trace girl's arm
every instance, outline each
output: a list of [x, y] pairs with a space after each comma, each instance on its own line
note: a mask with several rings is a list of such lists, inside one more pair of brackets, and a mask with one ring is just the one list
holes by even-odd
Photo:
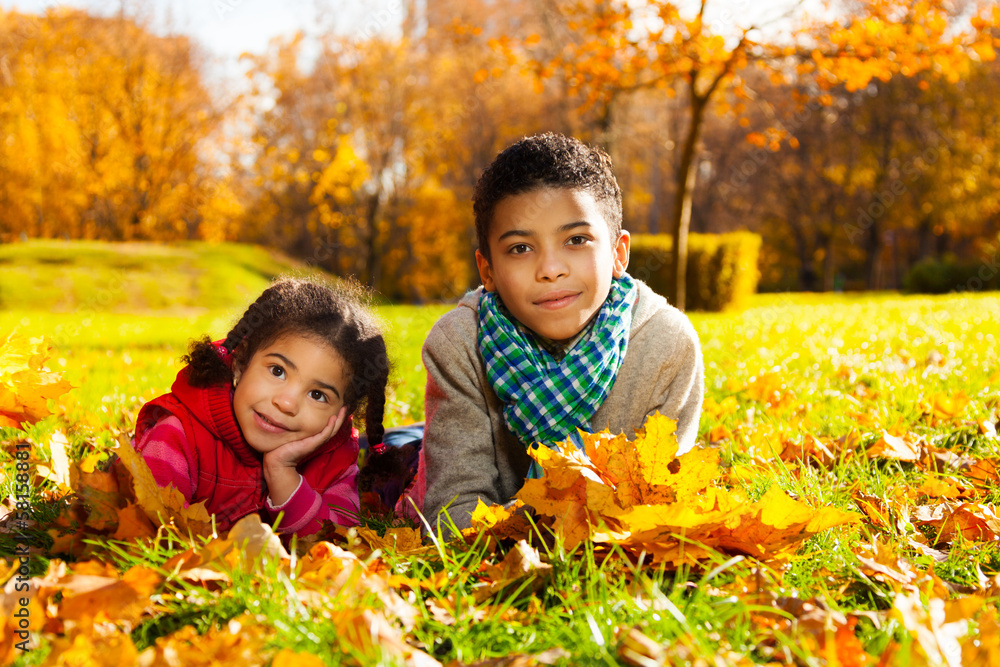
[[135, 447], [149, 467], [158, 485], [162, 487], [172, 485], [182, 493], [186, 501], [190, 504], [195, 488], [194, 480], [197, 475], [197, 460], [191, 453], [182, 424], [176, 416], [169, 414], [143, 433], [141, 440], [135, 443]]
[[313, 489], [304, 478], [300, 478], [299, 486], [287, 501], [275, 507], [269, 498], [267, 504], [273, 521], [281, 512], [285, 513], [277, 530], [281, 533], [294, 533], [305, 535], [317, 532], [321, 526], [323, 520], [330, 520], [339, 525], [352, 526], [357, 524], [355, 517], [359, 509], [356, 481], [358, 470], [357, 464], [352, 464], [326, 489], [320, 493]]

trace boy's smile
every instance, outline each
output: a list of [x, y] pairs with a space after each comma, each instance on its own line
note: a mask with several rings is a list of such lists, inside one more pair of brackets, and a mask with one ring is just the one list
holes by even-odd
[[607, 298], [613, 278], [622, 277], [627, 267], [630, 241], [628, 232], [623, 230], [620, 238], [612, 241], [608, 224], [593, 196], [583, 189], [543, 187], [502, 199], [496, 206], [489, 232], [489, 260], [478, 250], [475, 256], [485, 290], [498, 292], [505, 306], [517, 320], [542, 337], [557, 341], [569, 340], [581, 332]]
[[240, 375], [234, 392], [233, 405], [235, 416], [246, 441], [256, 452], [267, 453], [286, 443], [315, 435], [324, 429], [331, 415], [336, 415], [343, 405], [343, 398], [347, 385], [346, 365], [331, 347], [312, 338], [294, 334], [286, 334], [256, 352]]

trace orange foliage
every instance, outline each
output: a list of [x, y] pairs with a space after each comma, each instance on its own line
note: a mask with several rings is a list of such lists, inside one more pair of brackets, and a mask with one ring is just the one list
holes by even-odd
[[225, 183], [206, 174], [214, 166], [201, 156], [221, 119], [201, 80], [196, 52], [186, 37], [156, 37], [141, 25], [127, 18], [100, 18], [77, 11], [59, 9], [40, 17], [0, 11], [0, 43], [5, 44], [4, 75], [0, 79], [0, 137], [0, 208], [3, 233], [8, 239], [19, 234], [40, 237], [64, 236], [113, 240], [225, 237], [219, 213], [231, 214], [240, 212]]

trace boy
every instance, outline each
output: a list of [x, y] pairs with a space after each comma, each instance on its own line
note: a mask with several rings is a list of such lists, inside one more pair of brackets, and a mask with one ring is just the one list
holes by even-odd
[[559, 134], [544, 134], [523, 139], [503, 150], [480, 177], [473, 196], [478, 244], [476, 259], [483, 287], [469, 294], [435, 324], [425, 343], [422, 356], [428, 372], [426, 392], [426, 427], [414, 494], [431, 522], [444, 509], [459, 529], [469, 527], [476, 502], [508, 504], [528, 476], [540, 475], [526, 448], [536, 443], [550, 445], [577, 435], [576, 429], [633, 433], [656, 410], [676, 420], [680, 453], [690, 450], [696, 438], [703, 393], [703, 363], [697, 336], [688, 319], [643, 284], [627, 276], [630, 234], [622, 229], [621, 194], [606, 153]]

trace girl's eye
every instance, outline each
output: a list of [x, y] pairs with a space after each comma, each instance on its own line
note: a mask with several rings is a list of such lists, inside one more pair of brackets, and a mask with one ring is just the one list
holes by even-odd
[[528, 252], [531, 248], [526, 244], [517, 244], [509, 248], [508, 252], [511, 254], [522, 254]]
[[284, 377], [285, 373], [284, 369], [280, 366], [276, 365], [269, 366], [270, 373], [275, 377], [280, 378]]
[[322, 391], [318, 390], [311, 390], [308, 395], [313, 399], [317, 401], [323, 402], [327, 402], [327, 397]]

